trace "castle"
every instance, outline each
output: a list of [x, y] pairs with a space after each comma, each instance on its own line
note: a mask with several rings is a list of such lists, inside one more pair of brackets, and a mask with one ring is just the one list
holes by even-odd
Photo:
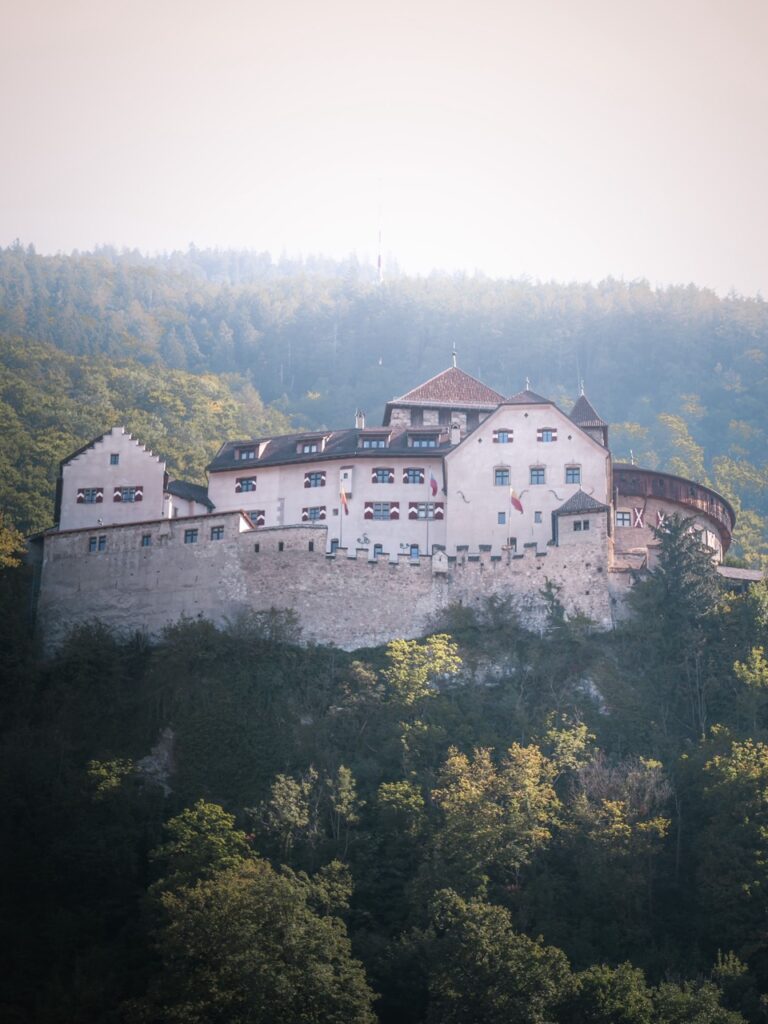
[[39, 572], [38, 618], [51, 644], [75, 623], [97, 618], [117, 628], [156, 632], [182, 616], [228, 621], [245, 611], [292, 609], [298, 616], [304, 639], [352, 649], [427, 633], [450, 604], [477, 605], [490, 596], [505, 598], [531, 628], [543, 623], [545, 584], [554, 587], [567, 613], [588, 615], [600, 628], [610, 628], [622, 614], [633, 571], [653, 566], [656, 543], [653, 530], [674, 512], [689, 518], [718, 564], [730, 545], [736, 514], [726, 499], [704, 485], [672, 475], [612, 461], [606, 424], [582, 392], [569, 414], [528, 387], [506, 398], [456, 366], [387, 403], [382, 425], [369, 427], [359, 412], [354, 427], [224, 442], [207, 468], [208, 487], [169, 479], [164, 462], [121, 428], [112, 429], [62, 461], [57, 485], [55, 527], [32, 540]]

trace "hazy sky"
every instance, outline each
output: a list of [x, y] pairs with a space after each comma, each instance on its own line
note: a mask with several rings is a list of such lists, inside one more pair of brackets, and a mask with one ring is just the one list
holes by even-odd
[[768, 59], [768, 0], [409, 0], [266, 3], [262, 0], [5, 0], [0, 37], [0, 245], [19, 237], [47, 253], [108, 243], [151, 251], [198, 245], [345, 256], [352, 249], [375, 260], [379, 207], [386, 251], [406, 270], [477, 268], [495, 276], [593, 280], [609, 275], [768, 293]]

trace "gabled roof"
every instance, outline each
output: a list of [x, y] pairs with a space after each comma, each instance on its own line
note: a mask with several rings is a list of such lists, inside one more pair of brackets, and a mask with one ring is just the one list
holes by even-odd
[[574, 405], [570, 414], [570, 419], [578, 426], [583, 427], [607, 427], [608, 425], [597, 413], [584, 394], [581, 394]]
[[167, 493], [178, 497], [184, 500], [193, 501], [203, 505], [210, 509], [214, 509], [215, 506], [208, 496], [207, 488], [203, 486], [180, 480], [173, 480], [168, 483], [165, 489]]
[[109, 436], [117, 432], [127, 435], [137, 446], [145, 451], [158, 462], [162, 462], [163, 460], [131, 434], [122, 426], [116, 426], [94, 438], [61, 460], [59, 464], [61, 472], [63, 467], [97, 445]]
[[457, 367], [452, 366], [401, 396], [392, 400], [387, 405], [400, 404], [428, 405], [432, 406], [449, 405], [455, 408], [477, 407], [494, 408], [505, 400], [502, 395]]
[[532, 404], [554, 404], [552, 401], [537, 394], [529, 389], [525, 389], [504, 400], [505, 404], [521, 405]]
[[608, 510], [608, 506], [597, 501], [582, 490], [579, 489], [557, 509], [552, 513], [555, 515], [564, 515], [606, 511]]

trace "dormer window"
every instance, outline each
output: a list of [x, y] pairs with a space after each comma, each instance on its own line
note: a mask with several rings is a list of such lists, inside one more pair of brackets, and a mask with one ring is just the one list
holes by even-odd
[[388, 447], [389, 438], [389, 434], [361, 434], [359, 441], [359, 446], [364, 449], [382, 449]]
[[314, 436], [306, 436], [298, 441], [297, 446], [297, 453], [306, 455], [318, 453], [324, 451], [326, 441], [327, 437], [323, 435], [316, 435]]
[[236, 459], [239, 460], [246, 461], [255, 460], [257, 457], [257, 451], [255, 446], [249, 446], [236, 449]]
[[409, 435], [409, 446], [415, 448], [434, 448], [438, 446], [438, 434], [421, 434]]
[[301, 446], [301, 453], [306, 454], [314, 453], [318, 452], [318, 442], [304, 442]]

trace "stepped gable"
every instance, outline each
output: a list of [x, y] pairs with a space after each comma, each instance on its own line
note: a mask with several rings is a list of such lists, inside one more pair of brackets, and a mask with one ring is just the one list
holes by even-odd
[[165, 488], [168, 493], [184, 500], [197, 502], [210, 509], [216, 508], [208, 496], [207, 488], [203, 486], [180, 480], [171, 480]]
[[607, 422], [600, 417], [584, 394], [582, 393], [572, 408], [570, 415], [570, 419], [579, 427], [604, 428], [608, 426]]
[[580, 489], [558, 508], [554, 511], [553, 515], [564, 515], [608, 511], [608, 506], [597, 501]]
[[545, 404], [554, 405], [552, 401], [537, 394], [529, 389], [525, 389], [504, 400], [505, 404], [519, 405], [534, 404]]
[[494, 408], [504, 401], [504, 396], [457, 367], [453, 366], [435, 376], [410, 391], [388, 403], [388, 406], [406, 404], [410, 405], [449, 406], [456, 408]]

